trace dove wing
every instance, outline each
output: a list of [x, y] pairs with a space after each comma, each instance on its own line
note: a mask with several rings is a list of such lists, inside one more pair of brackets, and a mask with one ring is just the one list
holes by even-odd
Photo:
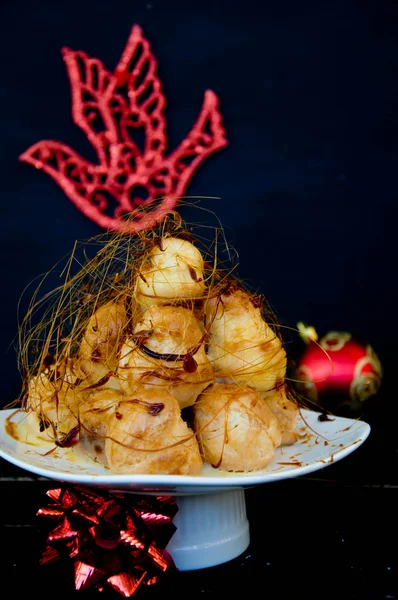
[[83, 130], [96, 151], [100, 164], [109, 166], [111, 159], [110, 147], [119, 143], [118, 125], [114, 115], [115, 106], [111, 108], [107, 92], [112, 82], [112, 75], [104, 67], [100, 60], [91, 58], [82, 51], [74, 51], [64, 47], [62, 51], [70, 81], [72, 97], [72, 115], [74, 123]]
[[161, 82], [157, 75], [157, 62], [151, 50], [149, 42], [144, 38], [141, 28], [135, 24], [132, 30], [125, 49], [114, 74], [112, 85], [108, 91], [108, 98], [111, 93], [114, 98], [118, 98], [121, 91], [125, 91], [128, 98], [129, 106], [129, 112], [120, 115], [120, 129], [123, 140], [129, 142], [134, 136], [134, 130], [142, 129], [144, 140], [142, 154], [142, 159], [147, 166], [156, 166], [162, 162], [162, 157], [167, 146], [166, 129], [166, 121], [164, 115], [164, 110], [166, 102], [162, 89]]

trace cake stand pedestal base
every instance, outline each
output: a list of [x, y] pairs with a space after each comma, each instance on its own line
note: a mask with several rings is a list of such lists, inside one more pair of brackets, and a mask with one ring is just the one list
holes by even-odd
[[250, 541], [249, 524], [246, 513], [246, 507], [244, 490], [241, 488], [227, 492], [182, 496], [176, 496], [178, 511], [173, 521], [177, 528], [167, 547], [178, 569], [184, 571], [202, 569], [222, 564], [236, 558], [246, 550]]

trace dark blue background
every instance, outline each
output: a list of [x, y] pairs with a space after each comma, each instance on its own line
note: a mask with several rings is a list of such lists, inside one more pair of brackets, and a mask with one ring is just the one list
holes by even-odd
[[240, 253], [240, 275], [266, 295], [283, 323], [294, 327], [299, 319], [312, 323], [321, 335], [331, 329], [348, 330], [373, 345], [393, 383], [396, 354], [396, 205], [398, 194], [398, 6], [396, 0], [301, 0], [236, 1], [206, 0], [95, 0], [44, 1], [2, 0], [0, 8], [0, 135], [1, 244], [2, 268], [1, 402], [4, 406], [19, 393], [20, 385], [13, 340], [17, 330], [16, 307], [24, 286], [72, 249], [74, 241], [102, 232], [81, 214], [50, 178], [18, 160], [18, 155], [35, 142], [45, 138], [63, 140], [87, 158], [94, 158], [89, 143], [71, 121], [69, 82], [59, 49], [65, 45], [102, 59], [108, 70], [114, 70], [134, 22], [142, 26], [158, 60], [160, 74], [168, 100], [167, 113], [170, 150], [180, 142], [196, 119], [205, 89], [213, 89], [219, 97], [230, 146], [210, 158], [198, 171], [186, 192], [192, 195], [220, 196], [220, 200], [205, 200], [203, 205], [217, 212], [227, 236]]

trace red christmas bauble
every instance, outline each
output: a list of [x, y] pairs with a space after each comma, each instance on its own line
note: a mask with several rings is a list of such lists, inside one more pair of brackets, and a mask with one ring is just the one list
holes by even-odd
[[[307, 339], [307, 348], [297, 363], [295, 376], [297, 389], [303, 397], [316, 404], [325, 405], [332, 410], [337, 407], [352, 410], [360, 410], [368, 399], [376, 395], [380, 387], [382, 378], [382, 366], [372, 347], [368, 344], [363, 344], [352, 338], [351, 334], [347, 332], [330, 331], [317, 342], [312, 339]], [[327, 403], [333, 398], [331, 405]]]

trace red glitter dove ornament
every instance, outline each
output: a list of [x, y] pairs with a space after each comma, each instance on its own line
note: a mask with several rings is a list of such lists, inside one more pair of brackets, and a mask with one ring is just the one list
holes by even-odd
[[[70, 80], [72, 95], [72, 115], [74, 123], [81, 128], [93, 146], [98, 157], [98, 165], [87, 161], [67, 145], [53, 140], [43, 140], [33, 145], [20, 156], [20, 160], [28, 163], [50, 175], [80, 211], [102, 228], [127, 233], [132, 233], [152, 227], [162, 219], [166, 213], [173, 209], [184, 192], [195, 170], [207, 156], [226, 146], [227, 142], [221, 116], [218, 109], [218, 97], [207, 89], [198, 119], [187, 136], [171, 154], [165, 156], [167, 142], [164, 110], [166, 102], [160, 81], [156, 74], [157, 64], [148, 42], [143, 36], [141, 27], [134, 25], [122, 56], [113, 74], [107, 71], [100, 60], [88, 57], [84, 52], [63, 48], [63, 56]], [[144, 136], [144, 147], [141, 151], [133, 138], [139, 129]]]

